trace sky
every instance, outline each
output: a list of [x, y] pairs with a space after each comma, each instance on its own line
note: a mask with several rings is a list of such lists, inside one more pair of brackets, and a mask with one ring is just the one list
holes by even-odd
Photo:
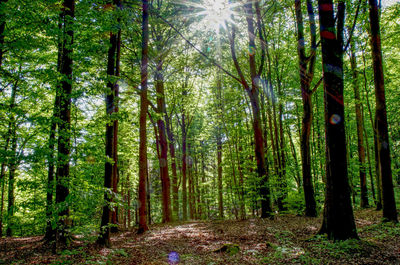
[[384, 7], [392, 5], [396, 3], [400, 2], [400, 0], [382, 0], [382, 6]]

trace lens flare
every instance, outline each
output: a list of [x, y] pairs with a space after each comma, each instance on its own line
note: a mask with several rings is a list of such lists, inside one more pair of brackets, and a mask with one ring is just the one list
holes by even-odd
[[330, 119], [329, 122], [334, 125], [336, 125], [340, 123], [342, 119], [341, 116], [340, 116], [337, 114], [333, 114]]
[[178, 264], [180, 260], [179, 254], [178, 253], [173, 251], [174, 252], [170, 252], [168, 256], [168, 260], [169, 264]]

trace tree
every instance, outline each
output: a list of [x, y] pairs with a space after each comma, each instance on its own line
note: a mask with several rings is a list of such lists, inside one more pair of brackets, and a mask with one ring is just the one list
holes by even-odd
[[355, 225], [353, 211], [350, 198], [350, 190], [348, 180], [346, 146], [343, 92], [343, 29], [344, 23], [345, 5], [344, 1], [339, 1], [338, 5], [337, 26], [337, 30], [335, 27], [335, 21], [333, 4], [333, 0], [319, 0], [319, 14], [324, 82], [326, 146], [326, 185], [324, 215], [322, 226], [318, 233], [327, 234], [329, 239], [338, 240], [345, 240], [351, 238], [358, 238]]
[[60, 85], [59, 127], [58, 144], [58, 152], [56, 178], [56, 205], [58, 213], [57, 227], [55, 236], [57, 245], [68, 245], [70, 241], [70, 236], [69, 229], [70, 223], [68, 219], [69, 213], [68, 199], [69, 191], [68, 185], [70, 175], [71, 125], [71, 103], [73, 76], [73, 47], [74, 29], [73, 29], [75, 10], [75, 0], [63, 0], [63, 8], [60, 17], [62, 24], [62, 41], [60, 73], [62, 77]]
[[148, 54], [149, 32], [149, 4], [147, 0], [142, 0], [142, 47], [141, 70], [141, 80], [140, 103], [140, 135], [139, 158], [139, 226], [138, 233], [143, 233], [148, 230], [146, 218], [147, 217], [146, 190], [146, 180], [148, 172], [147, 159], [147, 132], [146, 125], [148, 106], [147, 92], [148, 86]]
[[313, 118], [312, 105], [312, 94], [316, 91], [310, 89], [314, 74], [314, 70], [317, 46], [316, 41], [316, 30], [315, 21], [312, 3], [310, 0], [307, 0], [307, 7], [310, 25], [311, 40], [310, 45], [311, 54], [307, 58], [305, 51], [305, 46], [304, 29], [301, 0], [295, 0], [295, 5], [297, 28], [297, 43], [299, 59], [299, 69], [301, 92], [303, 107], [303, 114], [301, 136], [301, 155], [302, 163], [303, 185], [305, 204], [305, 216], [315, 217], [317, 216], [316, 205], [312, 180], [311, 169], [310, 140], [311, 127]]
[[[111, 221], [112, 214], [117, 211], [111, 208], [112, 198], [110, 191], [116, 192], [118, 173], [117, 175], [118, 167], [117, 147], [118, 145], [118, 120], [116, 116], [118, 113], [118, 104], [119, 88], [118, 81], [114, 79], [120, 75], [120, 65], [121, 30], [117, 24], [114, 30], [110, 32], [110, 46], [108, 50], [108, 55], [107, 74], [108, 78], [107, 83], [106, 108], [107, 119], [108, 119], [106, 126], [106, 143], [105, 152], [106, 156], [104, 182], [104, 199], [105, 203], [103, 207], [103, 212], [101, 222], [101, 232], [97, 243], [111, 247], [110, 235], [111, 225], [117, 225], [115, 219]], [[121, 8], [121, 0], [114, 0], [112, 4], [119, 9]]]
[[364, 123], [362, 113], [361, 99], [360, 96], [358, 75], [357, 64], [354, 44], [354, 40], [351, 40], [350, 45], [350, 58], [351, 68], [353, 80], [353, 84], [355, 104], [356, 114], [358, 150], [360, 173], [361, 200], [361, 207], [364, 208], [368, 207], [369, 203], [368, 202], [368, 196], [366, 174], [365, 155], [364, 138], [363, 133], [364, 135]]
[[[262, 64], [257, 70], [256, 61], [256, 45], [255, 41], [256, 37], [253, 19], [254, 19], [254, 15], [253, 4], [255, 4], [257, 9], [259, 6], [259, 1], [247, 1], [244, 5], [244, 9], [246, 17], [247, 25], [249, 49], [249, 64], [251, 85], [247, 82], [242, 70], [237, 59], [235, 47], [235, 38], [236, 30], [235, 25], [232, 25], [232, 31], [229, 37], [232, 59], [237, 72], [239, 76], [237, 80], [242, 85], [250, 100], [253, 118], [253, 126], [255, 149], [255, 156], [257, 163], [257, 173], [260, 183], [260, 190], [262, 210], [261, 216], [265, 218], [271, 215], [272, 209], [271, 210], [270, 191], [268, 184], [268, 177], [265, 162], [265, 153], [261, 117], [259, 98], [259, 78], [262, 71]], [[261, 25], [261, 19], [260, 15], [257, 15], [257, 25]], [[261, 46], [265, 43], [261, 41]]]
[[383, 218], [388, 221], [398, 222], [396, 206], [394, 195], [392, 175], [390, 149], [388, 129], [386, 106], [386, 102], [383, 70], [380, 31], [378, 7], [376, 0], [369, 0], [369, 12], [371, 32], [371, 43], [373, 63], [376, 104], [376, 128], [378, 148], [377, 147], [378, 155], [382, 194]]

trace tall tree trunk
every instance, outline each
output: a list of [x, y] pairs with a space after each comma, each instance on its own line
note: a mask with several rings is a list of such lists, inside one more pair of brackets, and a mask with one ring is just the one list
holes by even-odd
[[361, 108], [361, 102], [359, 89], [358, 74], [356, 57], [355, 53], [354, 40], [350, 41], [350, 59], [353, 81], [354, 96], [355, 102], [356, 118], [357, 128], [358, 150], [360, 173], [361, 202], [360, 203], [361, 208], [365, 208], [369, 206], [368, 197], [367, 182], [366, 177], [365, 154], [364, 139], [363, 135], [364, 131], [364, 125], [362, 113]]
[[303, 107], [303, 114], [301, 134], [301, 154], [302, 164], [303, 186], [305, 201], [305, 215], [311, 217], [316, 217], [317, 215], [315, 198], [311, 172], [310, 138], [311, 128], [313, 118], [312, 97], [312, 92], [310, 88], [314, 73], [314, 69], [316, 48], [316, 31], [313, 7], [310, 0], [307, 1], [307, 5], [309, 14], [311, 37], [311, 52], [310, 59], [307, 59], [305, 52], [305, 46], [303, 16], [301, 6], [301, 0], [295, 0], [295, 5], [297, 28], [297, 46], [299, 58], [299, 69], [301, 92]]
[[170, 119], [166, 112], [164, 112], [165, 119], [166, 123], [166, 128], [169, 144], [169, 151], [171, 159], [172, 179], [172, 208], [175, 221], [179, 219], [179, 202], [178, 193], [179, 189], [178, 184], [178, 180], [177, 169], [175, 151], [175, 140], [174, 135], [171, 128]]
[[74, 18], [75, 0], [63, 0], [63, 10], [61, 14], [61, 20], [63, 23], [62, 31], [63, 30], [60, 73], [63, 77], [60, 86], [59, 132], [58, 139], [58, 152], [56, 176], [56, 202], [58, 210], [58, 217], [56, 233], [56, 247], [60, 245], [69, 245], [70, 238], [69, 229], [70, 223], [68, 219], [69, 215], [69, 203], [66, 201], [69, 194], [70, 163], [69, 165], [71, 145], [70, 143], [71, 135], [71, 98], [73, 78], [72, 76], [73, 68], [73, 46], [72, 48], [74, 35], [73, 24]]
[[141, 68], [141, 72], [140, 115], [140, 133], [139, 156], [139, 224], [138, 233], [142, 233], [148, 230], [146, 218], [147, 214], [146, 193], [146, 180], [148, 168], [147, 161], [147, 130], [146, 126], [148, 106], [147, 92], [148, 88], [148, 53], [149, 31], [149, 5], [148, 0], [142, 0], [142, 49]]
[[12, 129], [11, 142], [10, 157], [8, 165], [9, 170], [8, 189], [8, 196], [7, 219], [7, 226], [6, 233], [7, 237], [12, 237], [14, 229], [15, 199], [15, 176], [17, 165], [17, 144], [16, 125], [14, 120], [12, 127], [14, 128]]
[[[110, 194], [110, 189], [116, 194], [117, 174], [117, 150], [118, 128], [118, 121], [115, 115], [118, 111], [118, 101], [119, 87], [115, 77], [119, 76], [120, 37], [121, 35], [120, 30], [116, 32], [110, 32], [110, 46], [108, 52], [107, 74], [108, 78], [107, 84], [106, 105], [106, 113], [108, 121], [106, 125], [106, 139], [105, 152], [106, 158], [105, 165], [104, 186], [105, 190], [104, 195], [104, 203], [101, 224], [101, 231], [97, 242], [108, 247], [111, 247], [110, 234], [111, 229], [110, 224], [117, 225], [116, 215], [116, 211], [111, 208], [111, 204], [113, 200], [113, 195]], [[118, 0], [114, 0], [112, 4], [119, 8], [122, 3]]]
[[326, 177], [327, 181], [326, 186], [324, 215], [323, 222], [320, 232], [327, 234], [329, 239], [338, 240], [345, 240], [351, 238], [358, 238], [355, 225], [353, 211], [350, 198], [350, 191], [348, 179], [345, 130], [345, 123], [343, 95], [343, 51], [342, 47], [343, 43], [343, 30], [345, 6], [344, 1], [339, 1], [337, 18], [338, 28], [336, 34], [333, 0], [318, 0], [319, 8], [320, 31], [324, 77], [325, 115], [326, 141]]
[[[272, 211], [271, 207], [270, 190], [268, 180], [269, 177], [266, 170], [265, 161], [265, 153], [260, 109], [259, 98], [259, 79], [262, 68], [261, 66], [257, 73], [256, 64], [256, 58], [255, 31], [253, 19], [254, 18], [253, 1], [249, 0], [244, 4], [245, 15], [246, 13], [247, 28], [249, 40], [249, 62], [251, 85], [248, 84], [240, 67], [237, 59], [235, 47], [235, 26], [232, 27], [232, 33], [230, 37], [230, 45], [232, 58], [236, 69], [240, 78], [238, 79], [249, 97], [253, 116], [253, 126], [255, 149], [255, 156], [257, 164], [257, 173], [260, 183], [259, 191], [261, 199], [261, 217], [265, 218], [271, 216]], [[260, 16], [257, 16], [258, 25], [260, 25]], [[256, 7], [258, 6], [258, 1], [255, 1]], [[261, 42], [263, 46], [265, 42]]]
[[217, 159], [218, 187], [218, 200], [219, 218], [224, 219], [223, 193], [222, 167], [222, 121], [222, 114], [222, 86], [221, 77], [219, 73], [218, 72], [217, 89], [217, 109], [218, 123], [216, 141], [217, 139]]
[[[0, 68], [1, 70], [3, 60], [4, 48], [4, 41], [5, 39], [4, 32], [6, 24], [5, 18], [6, 8], [4, 7], [8, 0], [0, 0]], [[2, 90], [1, 88], [0, 92]]]
[[4, 156], [1, 165], [0, 179], [1, 189], [0, 224], [0, 239], [3, 234], [3, 216], [4, 204], [5, 180], [6, 172], [5, 170], [7, 165], [10, 171], [10, 167], [9, 150], [10, 141], [15, 138], [16, 130], [14, 110], [16, 98], [17, 91], [18, 81], [16, 81], [12, 88], [10, 100], [9, 109], [10, 114], [7, 133], [5, 141], [5, 145], [3, 150], [4, 152]]
[[157, 110], [159, 114], [157, 122], [159, 136], [160, 154], [159, 162], [160, 168], [160, 172], [162, 187], [162, 197], [163, 221], [164, 223], [172, 221], [171, 202], [170, 181], [168, 167], [168, 145], [166, 133], [165, 123], [161, 116], [166, 113], [166, 109], [164, 88], [163, 67], [163, 59], [160, 59], [157, 64], [156, 69], [155, 80], [155, 84], [157, 96]]
[[371, 44], [373, 61], [376, 104], [376, 112], [378, 152], [380, 167], [380, 173], [382, 189], [383, 218], [388, 221], [398, 222], [396, 206], [394, 194], [392, 175], [390, 149], [388, 127], [387, 120], [386, 103], [384, 81], [384, 76], [382, 62], [382, 57], [380, 31], [378, 7], [377, 0], [369, 0], [369, 11], [371, 34]]
[[183, 220], [187, 220], [187, 208], [188, 204], [187, 199], [187, 151], [187, 145], [186, 140], [187, 142], [186, 122], [185, 113], [183, 113], [182, 116], [181, 130], [182, 132], [182, 208]]
[[46, 230], [44, 238], [47, 241], [53, 241], [54, 239], [55, 233], [52, 222], [53, 218], [54, 205], [53, 201], [53, 197], [55, 185], [54, 180], [55, 162], [54, 151], [56, 142], [57, 118], [59, 116], [58, 112], [59, 107], [59, 103], [60, 97], [56, 91], [55, 101], [54, 99], [53, 116], [51, 122], [49, 136], [49, 143], [48, 166], [48, 178], [46, 196]]

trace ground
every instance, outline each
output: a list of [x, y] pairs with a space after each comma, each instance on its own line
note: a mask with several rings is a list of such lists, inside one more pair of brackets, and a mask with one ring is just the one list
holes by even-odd
[[370, 209], [355, 212], [357, 228], [361, 240], [351, 240], [334, 243], [321, 236], [315, 236], [322, 220], [315, 218], [309, 218], [291, 215], [277, 215], [274, 220], [255, 218], [243, 221], [218, 221], [208, 222], [204, 221], [177, 223], [169, 225], [153, 225], [150, 231], [138, 236], [134, 231], [117, 233], [112, 237], [113, 248], [102, 248], [87, 240], [75, 240], [73, 244], [69, 249], [61, 251], [57, 254], [53, 254], [50, 248], [43, 244], [42, 237], [0, 239], [0, 264], [157, 264], [312, 264], [400, 264], [400, 224], [381, 224], [381, 213]]

